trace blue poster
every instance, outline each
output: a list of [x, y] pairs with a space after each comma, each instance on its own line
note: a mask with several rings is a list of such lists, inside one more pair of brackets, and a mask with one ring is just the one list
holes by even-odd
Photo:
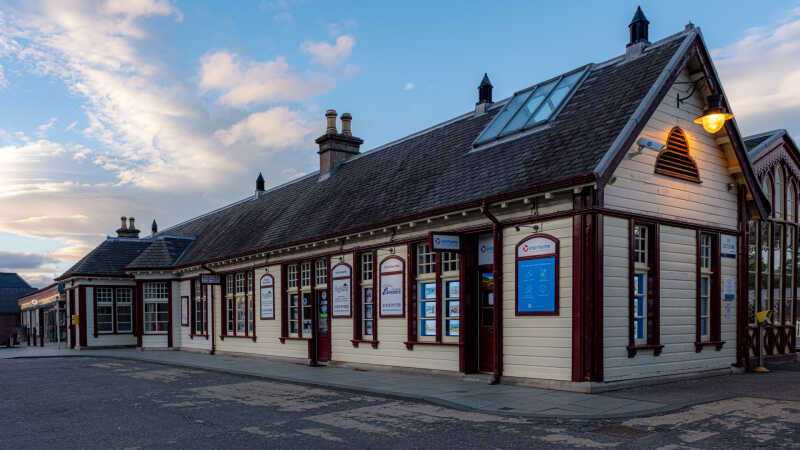
[[556, 298], [555, 286], [556, 282], [556, 257], [521, 260], [517, 261], [517, 296], [518, 312], [522, 313], [529, 312], [555, 312]]

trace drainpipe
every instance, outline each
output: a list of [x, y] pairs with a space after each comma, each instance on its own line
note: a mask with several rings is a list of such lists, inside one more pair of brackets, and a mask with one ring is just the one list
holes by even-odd
[[500, 382], [502, 371], [502, 296], [502, 223], [489, 211], [487, 202], [485, 200], [481, 205], [480, 211], [492, 222], [493, 243], [494, 247], [493, 264], [493, 286], [495, 325], [494, 329], [495, 337], [495, 351], [494, 372], [491, 380], [489, 384], [494, 385]]
[[[210, 307], [211, 313], [211, 347], [210, 354], [214, 355], [216, 351], [216, 339], [215, 318], [214, 295], [214, 289], [212, 284], [211, 286], [211, 294], [209, 300]], [[201, 267], [206, 270], [207, 270], [212, 274], [216, 273], [206, 265], [202, 263]], [[201, 290], [203, 288], [201, 282]]]

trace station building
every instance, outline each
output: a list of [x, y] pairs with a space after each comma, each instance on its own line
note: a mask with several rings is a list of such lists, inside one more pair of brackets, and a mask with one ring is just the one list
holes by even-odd
[[39, 289], [22, 296], [18, 300], [21, 317], [21, 323], [26, 331], [26, 345], [43, 346], [47, 344], [64, 342], [66, 338], [66, 306], [64, 297], [59, 291], [58, 283], [54, 283], [44, 288]]
[[[525, 88], [500, 101], [493, 101], [491, 81], [484, 76], [474, 110], [396, 141], [361, 152], [363, 141], [353, 135], [352, 115], [326, 111], [327, 129], [316, 141], [321, 170], [267, 191], [260, 175], [253, 196], [139, 239], [124, 226], [60, 278], [68, 291], [68, 307], [82, 317], [72, 333], [77, 346], [134, 345], [141, 348], [252, 355], [339, 365], [485, 375], [489, 380], [589, 391], [630, 382], [730, 372], [733, 366], [747, 367], [756, 353], [750, 310], [779, 305], [782, 320], [764, 329], [771, 354], [795, 355], [796, 283], [793, 266], [796, 237], [798, 153], [786, 135], [742, 139], [699, 28], [692, 25], [659, 41], [649, 42], [647, 20], [639, 9], [629, 27], [630, 39], [621, 56], [581, 66]], [[767, 249], [768, 261], [754, 264], [759, 246]], [[771, 206], [778, 196], [787, 203], [778, 210]]]

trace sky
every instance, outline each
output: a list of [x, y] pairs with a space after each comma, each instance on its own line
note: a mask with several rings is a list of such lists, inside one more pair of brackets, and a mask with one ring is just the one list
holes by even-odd
[[319, 169], [315, 138], [324, 133], [324, 111], [330, 108], [353, 114], [353, 134], [365, 140], [362, 151], [373, 148], [472, 110], [484, 71], [490, 75], [496, 101], [533, 84], [590, 62], [600, 62], [624, 53], [630, 19], [639, 3], [650, 21], [651, 42], [682, 30], [689, 21], [701, 27], [738, 123], [745, 135], [783, 127], [800, 137], [800, 1], [575, 1], [439, 1], [371, 2], [291, 0], [216, 1], [124, 0], [0, 0], [0, 271], [18, 272], [35, 287], [45, 286], [118, 228], [120, 216], [133, 216], [146, 236], [154, 218], [162, 229], [252, 194], [258, 172], [263, 172], [268, 189]]

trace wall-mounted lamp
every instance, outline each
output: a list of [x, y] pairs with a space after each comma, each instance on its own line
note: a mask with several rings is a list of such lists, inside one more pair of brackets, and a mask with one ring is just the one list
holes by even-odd
[[714, 134], [721, 130], [726, 121], [734, 117], [733, 114], [729, 113], [722, 103], [722, 98], [720, 94], [712, 94], [707, 97], [707, 107], [702, 116], [701, 116], [694, 120], [694, 123], [702, 124], [704, 130], [711, 134]]
[[339, 256], [338, 259], [339, 263], [342, 263], [344, 258], [342, 257], [344, 256]]

